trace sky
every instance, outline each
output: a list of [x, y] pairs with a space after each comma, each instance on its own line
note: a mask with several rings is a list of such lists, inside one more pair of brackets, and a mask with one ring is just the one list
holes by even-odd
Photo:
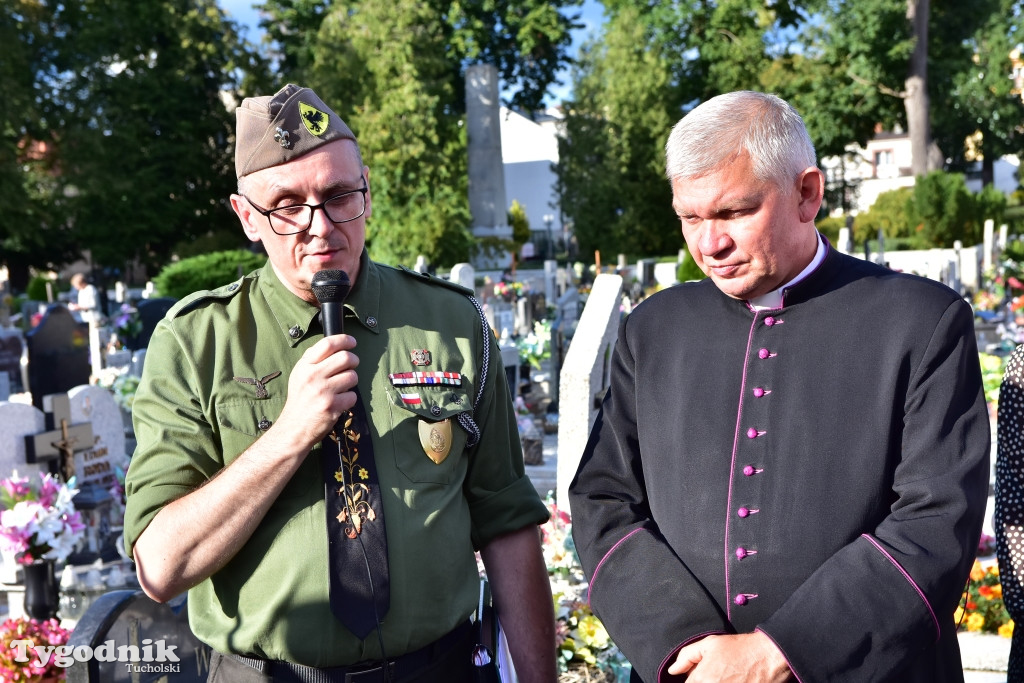
[[[584, 40], [596, 32], [603, 22], [603, 7], [598, 0], [584, 0], [582, 8], [575, 8], [581, 12], [580, 23], [585, 26], [573, 33], [573, 42], [568, 54], [575, 57]], [[230, 17], [248, 28], [247, 37], [254, 42], [259, 42], [261, 32], [258, 26], [259, 13], [253, 6], [257, 0], [219, 0], [220, 5]], [[548, 104], [557, 104], [570, 95], [569, 73], [567, 69], [559, 73], [558, 80], [563, 81], [562, 85], [554, 85], [549, 88]]]

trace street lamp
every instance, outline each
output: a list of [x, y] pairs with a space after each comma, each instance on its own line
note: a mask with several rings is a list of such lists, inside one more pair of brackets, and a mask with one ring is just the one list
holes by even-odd
[[549, 260], [554, 258], [554, 253], [552, 233], [551, 229], [554, 218], [553, 214], [545, 214], [543, 217], [547, 232], [548, 246], [548, 258]]

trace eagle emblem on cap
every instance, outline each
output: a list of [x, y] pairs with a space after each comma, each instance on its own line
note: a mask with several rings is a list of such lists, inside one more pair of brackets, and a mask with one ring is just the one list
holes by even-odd
[[298, 105], [302, 121], [306, 129], [313, 135], [318, 137], [324, 134], [327, 130], [329, 119], [329, 114], [303, 102], [299, 102]]

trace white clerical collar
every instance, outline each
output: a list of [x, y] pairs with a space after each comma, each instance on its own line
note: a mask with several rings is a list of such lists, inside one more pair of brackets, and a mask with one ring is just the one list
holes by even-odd
[[825, 259], [825, 245], [820, 233], [816, 232], [817, 244], [816, 252], [810, 263], [794, 278], [777, 289], [758, 297], [748, 300], [748, 304], [756, 311], [781, 308], [783, 304], [783, 294], [784, 290], [802, 280], [808, 275]]

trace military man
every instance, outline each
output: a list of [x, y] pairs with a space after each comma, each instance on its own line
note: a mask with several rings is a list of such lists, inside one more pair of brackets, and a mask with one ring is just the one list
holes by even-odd
[[[374, 263], [365, 250], [365, 222], [372, 212], [371, 178], [351, 129], [311, 90], [290, 84], [273, 96], [247, 98], [237, 110], [236, 170], [240, 187], [230, 200], [248, 239], [262, 244], [270, 257], [266, 266], [219, 290], [195, 293], [180, 302], [154, 332], [133, 412], [138, 446], [127, 476], [126, 546], [132, 551], [144, 591], [161, 602], [189, 589], [189, 619], [194, 633], [215, 650], [211, 681], [311, 680], [469, 681], [474, 638], [467, 619], [476, 606], [479, 584], [474, 549], [482, 555], [520, 680], [551, 682], [555, 676], [552, 602], [536, 527], [548, 514], [525, 474], [513, 410], [495, 343], [468, 291], [427, 276]], [[313, 277], [323, 270], [345, 271], [353, 287], [344, 302], [344, 333], [325, 337]]]

